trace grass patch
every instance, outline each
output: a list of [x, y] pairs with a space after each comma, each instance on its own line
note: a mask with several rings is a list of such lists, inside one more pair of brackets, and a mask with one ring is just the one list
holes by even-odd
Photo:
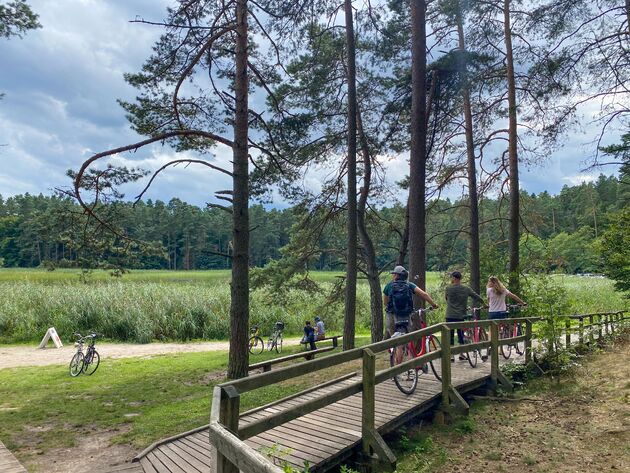
[[[512, 396], [521, 402], [473, 401], [468, 418], [456, 418], [453, 424], [447, 427], [432, 425], [408, 428], [405, 434], [406, 440], [397, 447], [398, 473], [469, 471], [529, 471], [536, 472], [567, 471], [630, 471], [630, 411], [629, 392], [630, 364], [625, 362], [630, 354], [630, 336], [627, 331], [625, 337], [618, 338], [611, 346], [583, 357], [579, 366], [559, 379], [541, 377], [528, 380], [523, 389]], [[424, 445], [417, 451], [415, 445]]]
[[[32, 457], [60, 447], [71, 448], [81, 441], [83, 435], [98, 432], [112, 432], [111, 442], [130, 445], [139, 451], [155, 441], [208, 423], [213, 386], [223, 381], [227, 367], [227, 352], [213, 351], [115, 360], [103, 359], [96, 373], [92, 376], [69, 377], [67, 366], [55, 366], [9, 369], [0, 370], [0, 439], [24, 461], [28, 462]], [[324, 370], [244, 394], [240, 406], [243, 411], [268, 403], [348, 372], [349, 366], [342, 366]], [[254, 362], [302, 351], [301, 346], [286, 347], [281, 355], [265, 352], [249, 360]], [[370, 338], [361, 337], [356, 340], [358, 346], [368, 343]], [[319, 356], [330, 356], [340, 351], [333, 351]]]

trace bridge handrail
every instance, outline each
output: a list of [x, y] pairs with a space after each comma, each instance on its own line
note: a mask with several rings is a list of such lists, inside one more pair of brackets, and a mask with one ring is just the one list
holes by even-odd
[[[242, 441], [269, 429], [358, 393], [362, 392], [362, 442], [364, 451], [374, 451], [382, 459], [394, 464], [396, 459], [375, 429], [375, 385], [387, 380], [411, 367], [441, 358], [442, 408], [447, 411], [451, 409], [451, 402], [467, 404], [451, 386], [451, 356], [475, 349], [490, 348], [491, 371], [490, 382], [494, 385], [502, 384], [511, 389], [510, 383], [501, 372], [499, 366], [499, 346], [524, 341], [526, 362], [530, 360], [532, 355], [533, 325], [545, 319], [538, 317], [520, 317], [503, 319], [439, 323], [393, 339], [386, 340], [325, 357], [300, 363], [283, 368], [220, 384], [214, 387], [209, 432], [210, 439], [217, 448], [217, 471], [223, 473], [238, 473], [239, 469], [253, 473], [282, 473], [282, 469], [247, 445]], [[240, 394], [295, 377], [362, 358], [362, 379], [309, 399], [299, 405], [282, 409], [273, 416], [255, 420], [239, 427]], [[377, 371], [375, 363], [376, 353], [437, 333], [441, 333], [441, 348], [393, 367]], [[592, 342], [597, 331], [598, 338], [602, 338], [604, 327], [606, 335], [628, 319], [625, 315], [626, 310], [569, 316], [565, 329], [567, 347], [570, 343], [570, 332], [576, 330], [569, 322], [574, 319], [579, 321], [578, 330], [582, 344], [586, 330]], [[450, 330], [476, 326], [490, 328], [490, 340], [461, 346], [450, 347]], [[503, 339], [499, 338], [499, 324], [506, 323], [525, 323], [525, 335]]]

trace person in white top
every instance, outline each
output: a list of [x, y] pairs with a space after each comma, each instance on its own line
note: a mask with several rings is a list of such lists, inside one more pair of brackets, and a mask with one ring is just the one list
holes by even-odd
[[508, 315], [506, 301], [506, 297], [513, 299], [519, 304], [523, 305], [527, 305], [524, 301], [514, 294], [509, 291], [501, 282], [497, 277], [491, 276], [488, 281], [487, 288], [487, 294], [489, 307], [488, 310], [488, 319], [498, 319], [507, 318]]
[[325, 338], [325, 329], [324, 324], [320, 317], [316, 316], [314, 319], [316, 323], [316, 328], [315, 326], [316, 335], [315, 333], [316, 340], [321, 340]]

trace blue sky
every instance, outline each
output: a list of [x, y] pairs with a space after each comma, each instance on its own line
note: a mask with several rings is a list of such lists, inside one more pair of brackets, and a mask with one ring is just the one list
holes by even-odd
[[[151, 51], [151, 46], [160, 34], [160, 28], [128, 22], [138, 17], [160, 21], [164, 16], [169, 0], [67, 0], [57, 1], [31, 0], [30, 4], [39, 15], [43, 28], [28, 33], [24, 39], [0, 40], [0, 91], [6, 94], [0, 105], [0, 194], [6, 197], [27, 192], [49, 194], [54, 188], [69, 185], [66, 169], [77, 169], [83, 161], [93, 153], [137, 141], [139, 137], [130, 130], [123, 111], [115, 100], [134, 98], [135, 90], [124, 82], [123, 73], [137, 71]], [[591, 179], [600, 171], [580, 172], [592, 156], [598, 128], [590, 122], [596, 109], [582, 108], [582, 127], [568, 135], [563, 146], [539, 166], [521, 170], [522, 187], [530, 192], [548, 191], [556, 194], [565, 185]], [[149, 198], [167, 200], [174, 197], [199, 205], [211, 200], [213, 191], [231, 186], [226, 177], [202, 168], [178, 168], [164, 174], [147, 194]], [[135, 164], [148, 169], [156, 169], [175, 155], [171, 150], [156, 146], [132, 156], [116, 158], [117, 163]], [[389, 180], [393, 182], [402, 178], [408, 168], [403, 157], [387, 164]], [[219, 164], [229, 165], [230, 150], [217, 148], [215, 159]], [[305, 180], [316, 187], [318, 178], [316, 174]], [[617, 136], [610, 136], [606, 142], [614, 142]], [[134, 193], [132, 188], [127, 195], [132, 198]], [[452, 189], [455, 196], [460, 189]]]

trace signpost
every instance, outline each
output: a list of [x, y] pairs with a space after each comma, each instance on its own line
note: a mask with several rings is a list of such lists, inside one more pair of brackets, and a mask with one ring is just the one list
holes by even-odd
[[63, 345], [54, 327], [48, 329], [39, 346], [40, 349], [46, 348], [48, 342], [51, 338], [56, 348], [62, 348]]

